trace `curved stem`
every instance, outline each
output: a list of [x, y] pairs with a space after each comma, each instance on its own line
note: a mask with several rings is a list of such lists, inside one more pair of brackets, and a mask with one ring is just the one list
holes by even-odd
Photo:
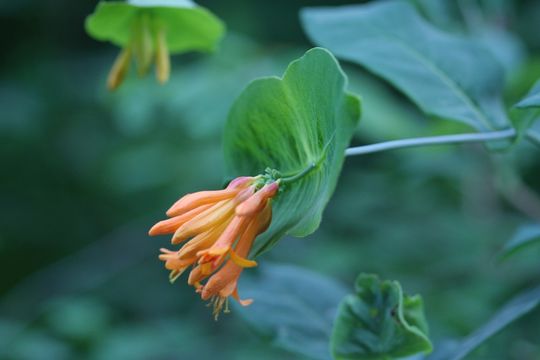
[[402, 148], [435, 145], [453, 144], [492, 141], [516, 137], [516, 132], [514, 128], [504, 130], [484, 133], [477, 133], [450, 135], [404, 139], [396, 140], [373, 144], [349, 148], [345, 150], [345, 155], [348, 156], [360, 155]]
[[278, 180], [282, 183], [290, 183], [295, 181], [301, 178], [306, 175], [314, 169], [318, 165], [314, 162], [310, 164], [310, 165], [300, 172], [292, 176], [288, 177], [284, 177]]
[[303, 177], [308, 174], [314, 169], [318, 167], [324, 160], [329, 146], [335, 137], [335, 132], [334, 132], [324, 147], [321, 155], [319, 159], [310, 163], [307, 167], [298, 173], [293, 175], [287, 176], [282, 177], [279, 181], [285, 184], [293, 182]]

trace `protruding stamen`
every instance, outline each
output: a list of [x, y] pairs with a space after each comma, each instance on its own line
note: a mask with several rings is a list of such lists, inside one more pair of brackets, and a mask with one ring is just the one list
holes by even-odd
[[175, 282], [182, 274], [185, 270], [186, 268], [181, 269], [183, 270], [173, 270], [169, 275], [169, 281], [171, 284]]
[[224, 298], [226, 299], [225, 302], [225, 308], [223, 312], [226, 313], [230, 313], [229, 305], [229, 301], [228, 297]]
[[214, 301], [213, 304], [213, 312], [214, 320], [217, 321], [218, 319], [224, 304], [225, 303], [227, 298], [216, 296]]

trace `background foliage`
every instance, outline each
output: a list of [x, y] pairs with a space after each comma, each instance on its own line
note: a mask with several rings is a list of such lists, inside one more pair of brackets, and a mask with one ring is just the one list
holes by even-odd
[[[229, 107], [245, 85], [256, 76], [282, 74], [287, 64], [312, 46], [299, 27], [298, 10], [304, 6], [330, 5], [322, 1], [199, 1], [225, 21], [230, 31], [215, 56], [189, 55], [175, 59], [170, 83], [161, 88], [150, 79], [131, 77], [115, 95], [105, 92], [104, 80], [117, 49], [86, 37], [83, 19], [95, 8], [95, 1], [22, 1], [0, 3], [0, 26], [3, 30], [0, 75], [0, 154], [1, 160], [0, 217], [0, 357], [10, 359], [135, 359], [158, 358], [289, 359], [316, 358], [321, 353], [315, 345], [293, 348], [298, 342], [262, 326], [269, 317], [246, 323], [239, 309], [215, 323], [197, 295], [181, 283], [170, 287], [156, 252], [168, 240], [147, 238], [146, 231], [172, 201], [185, 192], [221, 186], [224, 172], [221, 135]], [[278, 262], [303, 267], [339, 281], [324, 298], [316, 285], [306, 287], [302, 295], [324, 300], [329, 312], [319, 319], [314, 312], [293, 312], [325, 325], [343, 295], [351, 292], [358, 272], [377, 273], [383, 279], [399, 280], [406, 294], [422, 294], [435, 352], [468, 336], [517, 293], [540, 282], [538, 241], [500, 262], [501, 252], [520, 226], [540, 223], [540, 158], [535, 147], [524, 142], [511, 152], [488, 154], [481, 145], [407, 150], [348, 159], [318, 232], [304, 239], [286, 238], [260, 259], [261, 269], [247, 271], [265, 277], [264, 263]], [[425, 18], [438, 27], [455, 34], [473, 37], [491, 49], [506, 70], [504, 101], [509, 107], [526, 95], [540, 74], [540, 4], [536, 1], [471, 1], [415, 0]], [[356, 66], [345, 63], [351, 90], [362, 95], [364, 114], [353, 143], [360, 144], [411, 136], [458, 132], [461, 124], [426, 120], [406, 97]], [[540, 311], [534, 310], [474, 351], [469, 358], [538, 359]], [[241, 289], [257, 294], [255, 305], [298, 304], [298, 299], [279, 272], [268, 282], [244, 280]], [[310, 284], [298, 270], [288, 270], [300, 284]], [[324, 326], [314, 332], [324, 338], [329, 330]], [[520, 116], [518, 108], [510, 114], [513, 119]]]

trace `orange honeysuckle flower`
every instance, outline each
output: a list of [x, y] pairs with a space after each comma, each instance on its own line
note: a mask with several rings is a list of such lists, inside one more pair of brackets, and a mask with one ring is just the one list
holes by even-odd
[[[167, 212], [169, 219], [158, 222], [149, 231], [149, 235], [173, 234], [172, 244], [186, 243], [177, 251], [161, 249], [160, 260], [165, 261], [165, 268], [171, 271], [169, 279], [173, 283], [189, 266], [193, 267], [189, 275], [188, 284], [194, 286], [203, 300], [210, 300], [213, 307], [213, 314], [216, 320], [223, 308], [228, 313], [228, 299], [230, 295], [245, 307], [253, 300], [240, 300], [238, 293], [238, 280], [244, 268], [257, 266], [256, 262], [247, 258], [255, 238], [269, 227], [272, 216], [272, 199], [279, 191], [279, 180], [268, 182], [259, 177], [239, 177], [230, 182], [226, 189], [214, 191], [203, 191], [186, 195], [177, 201]], [[201, 283], [207, 278], [206, 284]]]

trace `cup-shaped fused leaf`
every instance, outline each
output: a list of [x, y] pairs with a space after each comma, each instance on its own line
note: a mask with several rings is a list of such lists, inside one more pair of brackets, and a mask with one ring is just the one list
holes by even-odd
[[400, 284], [395, 281], [381, 281], [376, 275], [366, 274], [360, 274], [356, 281], [356, 289], [355, 294], [347, 296], [341, 303], [334, 326], [331, 342], [332, 353], [336, 360], [368, 360], [389, 359], [408, 356], [421, 352], [429, 352], [432, 348], [430, 341], [427, 336], [427, 323], [424, 315], [422, 298], [418, 295], [412, 296], [403, 295]]
[[338, 58], [347, 60], [363, 66], [388, 81], [404, 93], [426, 113], [439, 118], [457, 121], [470, 125], [480, 131], [486, 131], [509, 127], [510, 123], [502, 106], [501, 93], [503, 82], [503, 69], [490, 52], [476, 41], [457, 36], [441, 31], [423, 19], [411, 4], [404, 1], [380, 1], [367, 4], [335, 7], [307, 8], [302, 11], [302, 22], [305, 30], [315, 44], [329, 48]]
[[150, 20], [152, 29], [157, 33], [158, 30], [165, 30], [167, 47], [170, 53], [179, 53], [192, 50], [197, 51], [213, 51], [224, 32], [224, 25], [218, 18], [206, 9], [197, 5], [190, 0], [132, 0], [127, 2], [100, 2], [93, 14], [88, 17], [85, 24], [87, 32], [96, 39], [110, 42], [121, 47], [126, 46], [131, 40], [133, 28], [144, 13]]
[[316, 48], [309, 51], [301, 58], [291, 63], [282, 78], [271, 77], [255, 80], [247, 87], [235, 102], [230, 112], [224, 136], [226, 163], [229, 175], [233, 177], [242, 175], [263, 173], [267, 167], [278, 170], [284, 176], [298, 174], [307, 169], [312, 169], [296, 181], [282, 185], [280, 193], [273, 203], [273, 218], [271, 228], [256, 240], [254, 251], [257, 255], [267, 250], [283, 235], [305, 236], [315, 231], [320, 222], [323, 210], [335, 187], [344, 157], [344, 153], [360, 117], [360, 100], [345, 91], [347, 80], [335, 58], [327, 50]]

